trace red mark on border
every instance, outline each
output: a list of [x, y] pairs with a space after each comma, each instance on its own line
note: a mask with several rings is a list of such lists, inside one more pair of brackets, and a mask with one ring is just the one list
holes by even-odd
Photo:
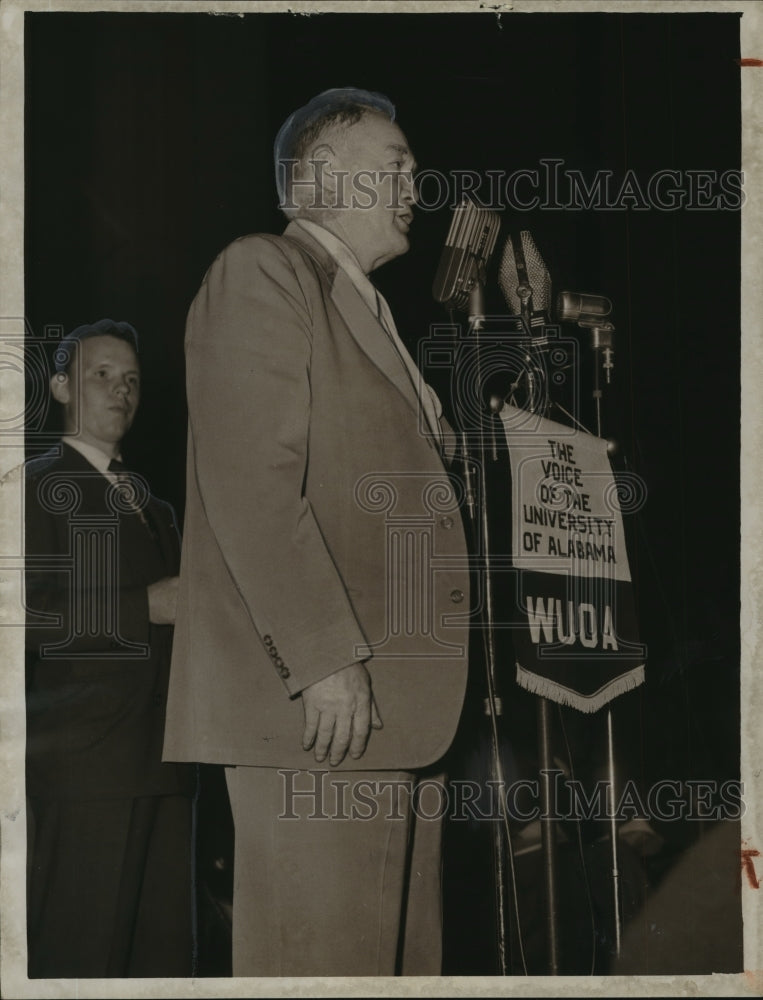
[[760, 884], [754, 867], [753, 858], [760, 856], [760, 851], [756, 849], [741, 849], [740, 855], [742, 866], [747, 876], [750, 887], [756, 889], [760, 888]]
[[759, 67], [763, 66], [763, 59], [751, 58], [741, 58], [736, 60], [735, 60], [740, 67], [744, 67], [749, 66]]

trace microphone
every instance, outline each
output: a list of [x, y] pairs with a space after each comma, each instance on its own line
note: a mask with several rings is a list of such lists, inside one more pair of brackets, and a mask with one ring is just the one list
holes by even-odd
[[611, 374], [614, 367], [614, 351], [613, 336], [615, 328], [612, 322], [607, 318], [612, 311], [612, 303], [606, 296], [562, 291], [557, 298], [557, 314], [559, 322], [569, 322], [591, 331], [591, 345], [596, 363], [596, 392], [600, 392], [598, 385], [598, 364], [601, 359], [607, 385], [611, 384]]
[[449, 307], [465, 311], [469, 309], [471, 292], [479, 285], [484, 284], [486, 267], [495, 246], [500, 225], [500, 218], [495, 212], [481, 207], [465, 196], [462, 203], [455, 209], [433, 284], [432, 292], [435, 300]]
[[506, 242], [499, 270], [499, 285], [507, 304], [513, 315], [521, 315], [530, 328], [544, 325], [547, 321], [551, 303], [551, 278], [547, 267], [529, 231], [521, 231], [519, 235], [511, 234]]
[[612, 307], [611, 301], [604, 296], [563, 291], [557, 296], [556, 309], [559, 322], [565, 322], [576, 323], [581, 326], [588, 327], [603, 325], [600, 321], [611, 313]]

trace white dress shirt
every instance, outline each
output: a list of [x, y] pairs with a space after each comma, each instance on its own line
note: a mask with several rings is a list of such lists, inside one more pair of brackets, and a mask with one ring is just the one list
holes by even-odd
[[[112, 457], [93, 445], [76, 438], [69, 437], [65, 437], [61, 440], [67, 445], [77, 451], [112, 483], [118, 483], [118, 478], [117, 474], [109, 470], [109, 467]], [[117, 454], [116, 460], [121, 461], [121, 454]]]

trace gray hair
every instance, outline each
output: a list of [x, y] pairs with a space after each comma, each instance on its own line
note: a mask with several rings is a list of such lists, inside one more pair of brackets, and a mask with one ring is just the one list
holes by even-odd
[[295, 163], [302, 164], [306, 153], [318, 137], [328, 128], [335, 125], [354, 125], [369, 111], [385, 114], [392, 122], [395, 118], [395, 107], [389, 99], [382, 94], [350, 87], [327, 90], [318, 95], [290, 115], [279, 130], [274, 145], [275, 174], [279, 198], [279, 206], [287, 215], [295, 213], [297, 207], [292, 198], [293, 167]]

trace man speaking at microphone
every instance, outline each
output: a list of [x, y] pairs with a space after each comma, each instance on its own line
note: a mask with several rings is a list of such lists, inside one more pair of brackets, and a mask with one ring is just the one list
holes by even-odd
[[435, 804], [420, 805], [423, 776], [431, 793], [437, 763], [452, 742], [464, 697], [469, 599], [466, 547], [452, 484], [446, 471], [439, 405], [402, 343], [387, 305], [367, 275], [406, 251], [415, 202], [413, 157], [390, 102], [382, 95], [348, 88], [323, 92], [287, 118], [275, 142], [280, 205], [290, 221], [282, 236], [256, 235], [235, 240], [213, 263], [190, 309], [186, 339], [189, 420], [188, 497], [164, 756], [168, 760], [200, 760], [225, 764], [235, 826], [233, 973], [254, 976], [439, 974], [441, 946], [440, 877], [442, 823]]

